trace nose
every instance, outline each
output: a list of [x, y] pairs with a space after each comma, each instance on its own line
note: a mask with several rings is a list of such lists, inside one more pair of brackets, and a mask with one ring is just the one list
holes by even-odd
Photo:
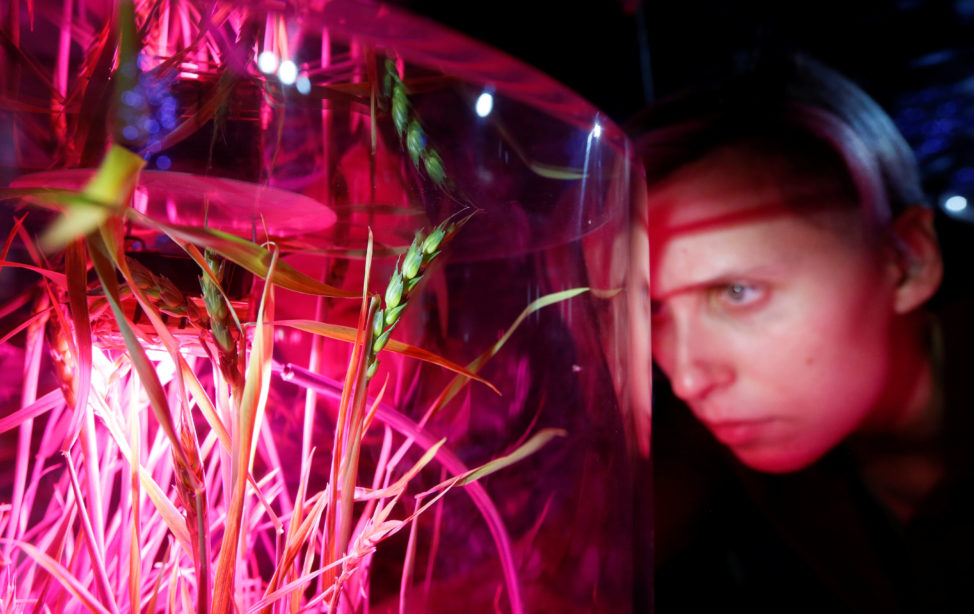
[[670, 347], [662, 353], [669, 356], [669, 365], [660, 364], [669, 378], [674, 394], [687, 403], [703, 400], [715, 391], [727, 386], [734, 381], [733, 364], [722, 345], [720, 337], [710, 333], [704, 323], [683, 322], [678, 324], [674, 322], [669, 331], [661, 331], [664, 343]]

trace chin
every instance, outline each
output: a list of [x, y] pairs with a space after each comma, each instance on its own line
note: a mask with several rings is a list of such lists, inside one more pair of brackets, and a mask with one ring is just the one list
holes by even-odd
[[762, 448], [754, 449], [731, 449], [741, 463], [756, 471], [772, 474], [784, 474], [799, 471], [809, 466], [821, 458], [824, 453], [814, 454], [802, 453], [792, 450], [781, 450]]

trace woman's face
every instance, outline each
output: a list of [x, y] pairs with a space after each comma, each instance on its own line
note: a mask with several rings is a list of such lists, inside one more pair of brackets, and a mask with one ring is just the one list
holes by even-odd
[[[710, 431], [749, 467], [768, 472], [791, 472], [812, 463], [871, 418], [890, 384], [893, 356], [893, 295], [897, 280], [881, 249], [859, 237], [863, 225], [855, 208], [841, 208], [844, 191], [826, 180], [803, 178], [792, 168], [726, 148], [682, 169], [650, 193], [649, 208], [653, 355], [677, 394]], [[799, 214], [789, 205], [800, 199], [818, 213]]]

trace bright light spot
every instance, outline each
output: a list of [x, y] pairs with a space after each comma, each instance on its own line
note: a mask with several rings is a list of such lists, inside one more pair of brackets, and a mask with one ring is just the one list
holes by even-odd
[[138, 130], [135, 126], [131, 125], [126, 125], [122, 131], [123, 137], [128, 140], [134, 140], [138, 138], [139, 134]]
[[91, 390], [103, 392], [109, 390], [110, 386], [109, 382], [112, 381], [112, 374], [116, 372], [117, 368], [113, 361], [109, 359], [101, 348], [96, 344], [92, 349]]
[[311, 88], [310, 79], [305, 75], [301, 75], [303, 76], [298, 77], [296, 83], [296, 88], [300, 94], [306, 95], [310, 92]]
[[156, 160], [156, 166], [161, 170], [168, 170], [171, 166], [172, 163], [170, 158], [164, 155], [160, 155]]
[[963, 196], [955, 195], [948, 198], [944, 201], [944, 208], [948, 211], [955, 213], [958, 213], [966, 209], [968, 204], [967, 199]]
[[479, 117], [485, 117], [490, 114], [493, 104], [493, 96], [488, 92], [483, 92], [478, 98], [475, 105], [475, 111]]
[[[165, 385], [172, 381], [176, 372], [176, 366], [170, 354], [164, 350], [152, 349], [146, 348], [146, 356], [156, 364], [153, 365], [161, 383]], [[148, 403], [148, 399], [144, 397], [142, 402]]]
[[257, 66], [260, 71], [265, 74], [272, 74], [278, 69], [278, 58], [272, 51], [265, 51], [260, 53], [257, 59]]
[[187, 62], [189, 61], [180, 63], [180, 69], [183, 71], [179, 73], [180, 77], [188, 79], [199, 79], [198, 69], [199, 71], [199, 65], [193, 62]]
[[592, 136], [595, 138], [600, 138], [602, 130], [601, 126], [599, 123], [595, 123], [595, 124], [592, 131]]
[[298, 71], [294, 61], [286, 60], [280, 64], [278, 71], [278, 75], [281, 81], [286, 85], [294, 84], [297, 78]]
[[133, 206], [135, 210], [141, 213], [147, 213], [148, 191], [144, 186], [136, 186], [136, 187], [133, 193]]

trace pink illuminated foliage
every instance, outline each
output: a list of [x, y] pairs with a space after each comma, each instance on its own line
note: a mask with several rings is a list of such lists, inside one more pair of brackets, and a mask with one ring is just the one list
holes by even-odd
[[[231, 3], [152, 0], [118, 3], [92, 0], [45, 2], [11, 3], [3, 14], [4, 60], [0, 106], [5, 112], [32, 110], [40, 120], [17, 126], [13, 154], [23, 169], [98, 167], [80, 187], [17, 185], [0, 193], [4, 199], [32, 208], [17, 217], [4, 238], [0, 274], [17, 276], [16, 290], [4, 292], [0, 318], [0, 610], [18, 612], [364, 612], [370, 609], [370, 568], [380, 543], [400, 532], [408, 533], [397, 599], [386, 610], [413, 611], [423, 592], [412, 581], [421, 577], [429, 593], [437, 536], [425, 570], [416, 570], [419, 515], [427, 513], [438, 537], [442, 497], [462, 486], [488, 527], [502, 572], [504, 600], [510, 612], [523, 612], [515, 556], [500, 515], [477, 479], [519, 462], [562, 433], [550, 428], [526, 436], [520, 445], [480, 467], [469, 468], [426, 428], [449, 403], [469, 414], [463, 391], [479, 373], [528, 314], [583, 292], [567, 291], [535, 300], [495, 345], [466, 367], [389, 336], [418, 283], [436, 283], [435, 259], [467, 218], [457, 214], [417, 235], [412, 245], [369, 240], [332, 249], [363, 264], [358, 282], [338, 287], [302, 273], [283, 258], [294, 246], [268, 232], [261, 243], [203, 226], [160, 220], [134, 206], [147, 158], [162, 168], [159, 155], [238, 112], [235, 95], [258, 83], [260, 121], [270, 132], [277, 86], [263, 82], [255, 64], [256, 50], [272, 51], [281, 61], [291, 58], [295, 43], [282, 13], [242, 9]], [[409, 109], [396, 111], [396, 84], [384, 95], [379, 80], [385, 65], [369, 50], [370, 70], [358, 71], [326, 57], [302, 67], [306, 73], [329, 76], [314, 87], [318, 97], [355, 101], [358, 129], [371, 132], [371, 148], [349, 149], [340, 160], [350, 192], [365, 200], [370, 189], [401, 210], [411, 206], [400, 185], [423, 179], [431, 189], [452, 189], [438, 156]], [[182, 249], [201, 286], [191, 294], [129, 251], [132, 235], [163, 238]], [[437, 365], [450, 374], [441, 393], [418, 423], [396, 410], [396, 390], [420, 378], [415, 360]], [[282, 456], [267, 407], [282, 402], [281, 379], [307, 390], [304, 413], [294, 408], [286, 418], [301, 422], [300, 458]], [[385, 295], [374, 293], [369, 279], [373, 249], [402, 256]], [[204, 95], [192, 112], [178, 113], [163, 92], [191, 81], [206, 82]], [[52, 34], [50, 72], [21, 40], [34, 23]], [[277, 318], [281, 292], [313, 295], [315, 308], [301, 318]], [[288, 352], [280, 340], [296, 330], [311, 347], [309, 367], [274, 358]], [[401, 152], [378, 141], [374, 125], [404, 112]], [[354, 324], [321, 322], [323, 301], [355, 302]], [[249, 271], [255, 281], [239, 296], [229, 295], [230, 268]], [[332, 428], [332, 450], [314, 450], [312, 432]], [[420, 474], [436, 485], [419, 492], [410, 488]], [[364, 446], [376, 448], [365, 473], [360, 462]], [[327, 359], [322, 339], [344, 346]], [[323, 487], [311, 479], [316, 470], [328, 477]], [[273, 150], [268, 167], [289, 151]], [[53, 159], [41, 155], [52, 141]], [[334, 355], [348, 356], [339, 370]], [[20, 87], [28, 73], [33, 87]]]

